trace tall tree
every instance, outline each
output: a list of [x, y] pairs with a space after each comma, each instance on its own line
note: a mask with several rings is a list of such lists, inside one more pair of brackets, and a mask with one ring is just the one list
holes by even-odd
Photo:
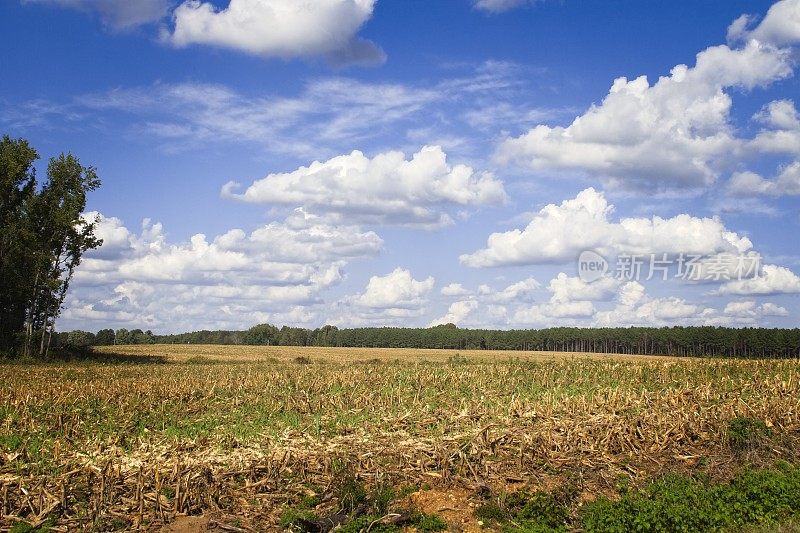
[[19, 347], [20, 335], [24, 330], [24, 352], [31, 355], [37, 350], [33, 343], [38, 339], [38, 355], [45, 355], [53, 332], [55, 320], [59, 315], [72, 277], [85, 251], [99, 246], [103, 242], [95, 236], [97, 220], [89, 220], [83, 215], [88, 193], [98, 188], [101, 183], [94, 168], [81, 166], [77, 158], [69, 154], [50, 159], [47, 169], [47, 181], [38, 188], [33, 163], [39, 157], [26, 141], [4, 136], [0, 144], [0, 184], [2, 195], [0, 202], [0, 276], [3, 284], [0, 299], [0, 348], [7, 350]]
[[24, 140], [14, 140], [4, 135], [0, 142], [0, 350], [7, 351], [14, 348], [19, 342], [25, 320], [28, 303], [32, 297], [29, 276], [33, 269], [33, 258], [29, 248], [33, 237], [27, 214], [27, 210], [36, 191], [36, 178], [33, 163], [38, 157], [36, 151]]

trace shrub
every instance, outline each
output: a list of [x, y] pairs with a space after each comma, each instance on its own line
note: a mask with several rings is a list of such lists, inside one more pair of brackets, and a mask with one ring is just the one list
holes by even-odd
[[769, 436], [770, 432], [765, 423], [760, 420], [748, 417], [735, 417], [729, 421], [727, 431], [727, 437], [729, 445], [736, 450], [754, 449], [763, 443]]

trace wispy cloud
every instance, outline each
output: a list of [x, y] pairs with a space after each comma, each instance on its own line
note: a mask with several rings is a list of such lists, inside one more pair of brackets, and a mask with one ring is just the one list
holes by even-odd
[[[0, 121], [23, 127], [38, 127], [85, 116], [87, 124], [120, 124], [135, 137], [155, 142], [166, 151], [190, 150], [205, 147], [210, 143], [244, 143], [270, 153], [288, 154], [301, 158], [330, 157], [354, 149], [416, 149], [422, 144], [440, 144], [449, 149], [457, 148], [466, 151], [475, 146], [485, 153], [485, 140], [494, 138], [498, 127], [519, 130], [540, 119], [564, 116], [570, 109], [539, 107], [531, 104], [531, 87], [526, 77], [529, 72], [512, 63], [489, 61], [470, 69], [460, 76], [451, 76], [429, 83], [369, 82], [347, 77], [318, 78], [307, 81], [297, 95], [289, 97], [273, 94], [247, 94], [222, 84], [194, 83], [156, 83], [150, 86], [122, 87], [77, 97], [70, 102], [49, 102], [40, 100], [0, 106]], [[397, 147], [397, 139], [406, 139], [415, 146]]]

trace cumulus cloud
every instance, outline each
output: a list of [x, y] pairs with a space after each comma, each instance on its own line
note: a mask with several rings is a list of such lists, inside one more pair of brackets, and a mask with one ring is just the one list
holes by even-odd
[[186, 46], [192, 44], [210, 45], [228, 48], [256, 55], [288, 58], [304, 56], [325, 56], [337, 63], [379, 63], [385, 60], [384, 52], [374, 43], [357, 37], [356, 33], [372, 15], [376, 0], [318, 0], [314, 2], [298, 2], [294, 0], [231, 0], [227, 7], [219, 10], [210, 3], [197, 0], [187, 0], [174, 10], [174, 27], [171, 32], [165, 32], [164, 39], [176, 46]]
[[520, 308], [515, 311], [513, 315], [513, 322], [517, 324], [544, 327], [558, 324], [571, 325], [574, 323], [562, 319], [583, 319], [588, 318], [594, 315], [596, 311], [593, 304], [587, 301], [552, 302], [551, 302]]
[[460, 257], [461, 263], [473, 267], [487, 267], [507, 265], [525, 265], [543, 263], [560, 263], [575, 260], [582, 250], [595, 250], [602, 254], [633, 253], [679, 253], [707, 255], [720, 252], [743, 253], [753, 247], [749, 239], [727, 229], [718, 218], [700, 218], [684, 214], [669, 218], [623, 218], [616, 222], [610, 219], [614, 209], [607, 201], [603, 193], [590, 188], [581, 192], [573, 199], [567, 200], [558, 205], [550, 204], [541, 209], [525, 228], [490, 234], [486, 248]]
[[745, 317], [758, 318], [762, 316], [787, 316], [788, 312], [785, 308], [770, 302], [759, 304], [753, 300], [747, 300], [745, 301], [737, 301], [729, 302], [724, 309], [724, 314], [740, 317]]
[[514, 283], [502, 290], [483, 285], [467, 297], [450, 304], [445, 314], [430, 323], [430, 325], [453, 323], [463, 327], [561, 327], [565, 326], [586, 327], [604, 327], [698, 325], [738, 326], [763, 324], [766, 319], [790, 315], [786, 308], [773, 303], [748, 300], [728, 302], [722, 310], [678, 296], [656, 297], [649, 295], [644, 285], [637, 281], [620, 280], [607, 275], [589, 283], [560, 271], [546, 286], [549, 297], [536, 302], [537, 296], [534, 291], [520, 292], [516, 298], [497, 298], [497, 295], [513, 293], [512, 287], [533, 286], [532, 278]]
[[800, 161], [796, 161], [781, 168], [777, 176], [768, 180], [756, 173], [748, 171], [733, 174], [728, 184], [728, 191], [734, 195], [749, 196], [754, 194], [759, 195], [779, 196], [788, 195], [800, 195]]
[[222, 189], [223, 196], [249, 202], [295, 205], [302, 205], [311, 212], [336, 216], [346, 215], [347, 219], [374, 223], [418, 225], [436, 228], [453, 222], [446, 210], [447, 206], [466, 206], [497, 205], [505, 202], [506, 194], [502, 183], [489, 172], [477, 172], [468, 166], [448, 164], [445, 154], [439, 146], [426, 146], [407, 160], [402, 152], [392, 151], [379, 154], [370, 159], [358, 150], [323, 162], [314, 161], [311, 165], [287, 173], [271, 174], [253, 183], [241, 195], [233, 192], [238, 184], [230, 182]]
[[738, 300], [728, 302], [722, 311], [714, 309], [705, 309], [702, 314], [702, 323], [705, 325], [731, 327], [754, 326], [763, 325], [765, 319], [772, 317], [783, 317], [789, 315], [788, 311], [783, 307], [770, 302], [759, 303], [753, 300]]
[[769, 103], [752, 118], [765, 126], [748, 144], [749, 149], [758, 153], [775, 154], [800, 155], [800, 118], [792, 100], [778, 100]]
[[156, 22], [165, 17], [174, 0], [43, 0], [22, 0], [26, 3], [48, 4], [63, 7], [95, 12], [99, 13], [104, 23], [115, 29], [124, 29], [144, 24]]
[[533, 278], [527, 278], [518, 282], [512, 284], [499, 291], [494, 291], [485, 286], [479, 292], [490, 301], [495, 302], [517, 302], [529, 300], [533, 297], [534, 292], [541, 287], [540, 283]]
[[[629, 81], [626, 77], [617, 78], [600, 104], [595, 104], [566, 127], [540, 124], [518, 137], [510, 137], [500, 143], [496, 156], [501, 163], [517, 162], [536, 170], [577, 170], [602, 179], [606, 185], [638, 190], [699, 189], [712, 185], [734, 159], [743, 157], [749, 148], [759, 147], [736, 136], [730, 121], [732, 99], [728, 91], [732, 88], [751, 89], [768, 85], [791, 75], [793, 67], [791, 50], [774, 45], [797, 41], [794, 30], [782, 32], [770, 28], [776, 18], [773, 11], [786, 12], [786, 28], [800, 29], [796, 22], [798, 9], [796, 0], [784, 0], [777, 10], [775, 5], [767, 17], [754, 31], [754, 38], [736, 49], [725, 45], [711, 47], [697, 54], [695, 66], [678, 65], [651, 85], [645, 75]], [[772, 37], [758, 41], [755, 36], [763, 33]], [[770, 141], [763, 136], [762, 145]]]
[[752, 278], [731, 280], [721, 285], [717, 291], [718, 294], [747, 295], [763, 295], [787, 293], [800, 293], [800, 277], [786, 267], [775, 265], [765, 264], [758, 276]]
[[753, 28], [749, 30], [756, 18], [751, 15], [743, 15], [736, 19], [728, 28], [728, 40], [732, 42], [753, 39], [763, 42], [779, 45], [793, 44], [800, 41], [800, 0], [782, 0], [772, 5], [763, 20]]
[[793, 101], [786, 99], [771, 101], [758, 113], [753, 117], [757, 120], [776, 129], [785, 130], [789, 130], [800, 129], [800, 117], [796, 109]]
[[589, 300], [601, 300], [611, 298], [607, 293], [613, 294], [619, 283], [611, 279], [598, 281], [596, 285], [590, 285], [576, 278], [571, 278], [561, 272], [557, 277], [552, 280], [547, 288], [551, 295], [547, 302], [533, 304], [542, 285], [535, 279], [530, 277], [511, 284], [503, 288], [495, 289], [487, 285], [481, 285], [471, 298], [458, 301], [450, 305], [446, 314], [431, 323], [432, 325], [448, 323], [463, 324], [475, 327], [485, 327], [489, 324], [505, 327], [510, 325], [545, 326], [591, 317], [595, 312], [594, 304]]
[[630, 281], [623, 284], [617, 296], [615, 307], [609, 310], [599, 311], [594, 318], [594, 326], [655, 326], [672, 324], [677, 322], [690, 323], [697, 321], [704, 310], [700, 307], [677, 297], [653, 298], [647, 295], [644, 286], [635, 281]]
[[427, 297], [434, 284], [434, 278], [430, 277], [420, 281], [414, 279], [409, 271], [398, 267], [390, 273], [384, 276], [372, 276], [369, 281], [364, 292], [356, 298], [355, 302], [361, 306], [374, 309], [418, 309], [424, 305]]
[[347, 326], [409, 326], [409, 321], [420, 317], [425, 313], [435, 281], [432, 276], [421, 280], [415, 279], [409, 270], [399, 267], [384, 276], [375, 275], [370, 278], [363, 292], [355, 295], [345, 296], [323, 312], [324, 323]]
[[448, 324], [452, 323], [457, 325], [465, 320], [479, 305], [478, 301], [474, 300], [462, 300], [452, 303], [448, 308], [446, 314], [441, 317], [430, 322], [428, 326], [432, 327], [437, 325]]
[[[75, 276], [62, 322], [68, 324], [88, 317], [100, 323], [140, 327], [145, 324], [155, 328], [172, 330], [205, 327], [242, 327], [269, 316], [279, 316], [291, 307], [301, 307], [319, 302], [321, 291], [340, 282], [344, 278], [343, 267], [353, 259], [375, 256], [382, 248], [382, 241], [374, 232], [366, 232], [354, 225], [329, 225], [317, 217], [298, 209], [281, 222], [272, 222], [247, 233], [240, 229], [234, 229], [210, 239], [201, 234], [194, 235], [188, 242], [170, 243], [161, 224], [145, 220], [139, 232], [131, 232], [117, 217], [101, 218], [97, 233], [106, 240], [99, 250], [88, 252]], [[86, 213], [93, 218], [97, 213]]]
[[584, 281], [577, 277], [571, 277], [561, 271], [557, 276], [550, 281], [547, 288], [551, 295], [547, 302], [526, 306], [518, 306], [512, 317], [512, 321], [517, 324], [544, 326], [556, 325], [568, 318], [567, 324], [573, 324], [568, 319], [587, 319], [593, 317], [596, 313], [594, 302], [611, 300], [616, 295], [621, 283], [617, 280], [607, 276], [590, 283]]
[[584, 281], [577, 277], [571, 277], [562, 272], [550, 281], [548, 288], [552, 294], [552, 302], [559, 302], [584, 301], [604, 301], [609, 300], [615, 295], [620, 284], [620, 282], [608, 276], [603, 277], [590, 283]]
[[464, 296], [470, 294], [470, 291], [465, 288], [459, 283], [451, 283], [441, 289], [440, 294], [444, 296]]

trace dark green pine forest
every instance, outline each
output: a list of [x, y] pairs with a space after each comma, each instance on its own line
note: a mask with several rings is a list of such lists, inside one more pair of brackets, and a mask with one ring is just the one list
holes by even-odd
[[244, 331], [200, 331], [168, 335], [156, 335], [149, 331], [120, 329], [116, 331], [107, 329], [94, 333], [79, 331], [58, 334], [61, 345], [78, 347], [119, 344], [221, 344], [244, 345], [320, 346], [404, 348], [523, 350], [688, 356], [759, 358], [800, 358], [800, 329], [697, 327], [561, 328], [514, 330], [463, 329], [450, 324], [427, 328], [353, 328], [341, 329], [329, 325], [315, 329], [260, 324]]

